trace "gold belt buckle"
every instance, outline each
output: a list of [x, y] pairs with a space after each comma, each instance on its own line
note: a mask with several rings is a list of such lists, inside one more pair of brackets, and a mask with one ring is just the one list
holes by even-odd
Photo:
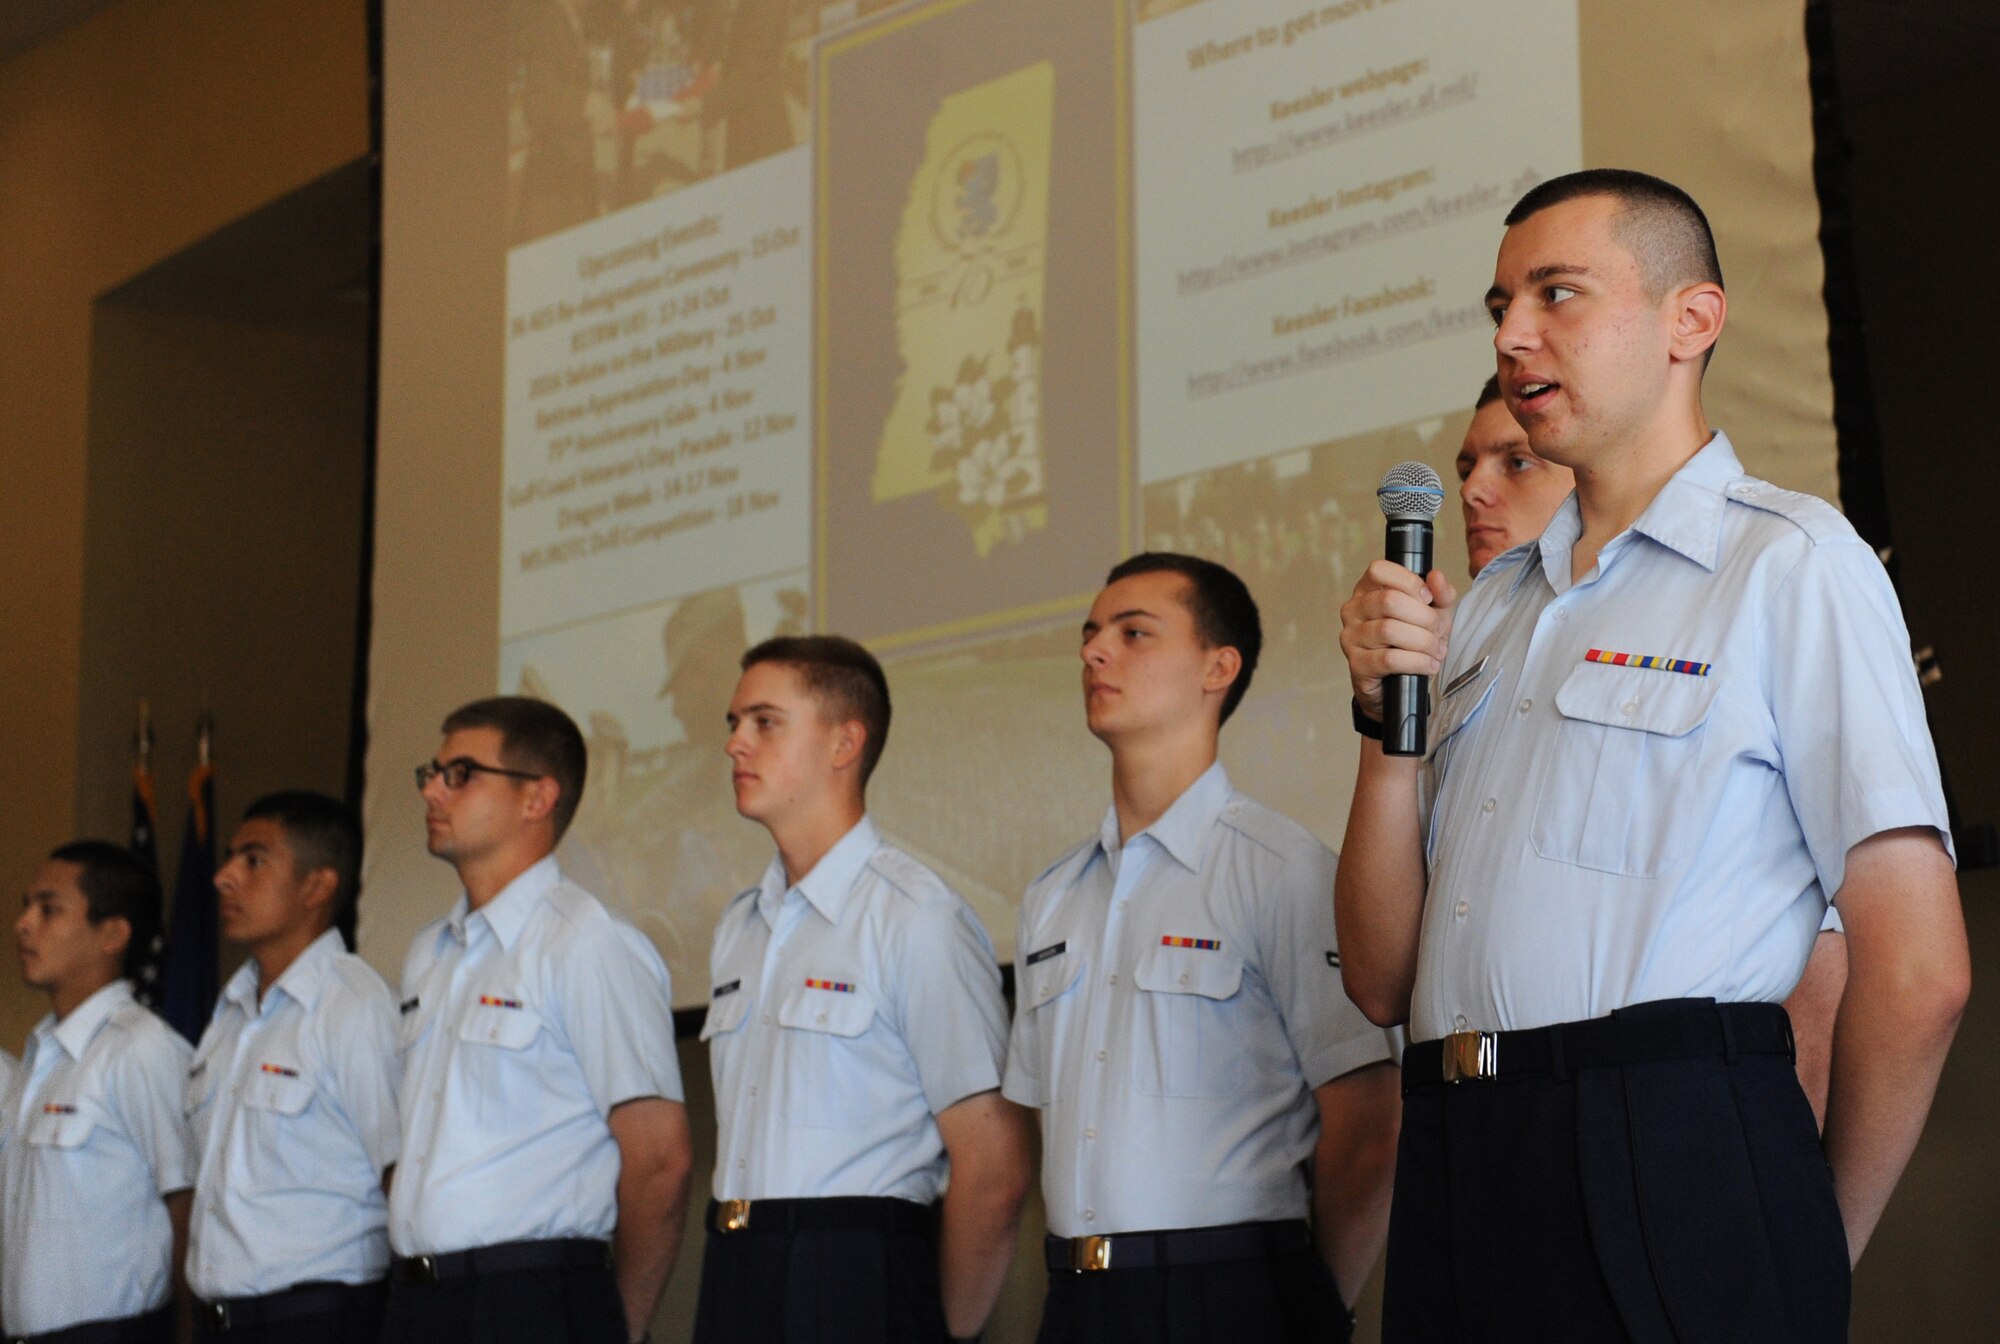
[[1463, 1080], [1492, 1078], [1497, 1075], [1497, 1034], [1477, 1031], [1455, 1031], [1445, 1038], [1443, 1057], [1443, 1074], [1445, 1081], [1455, 1083]]
[[1111, 1269], [1112, 1237], [1096, 1235], [1076, 1238], [1070, 1242], [1070, 1268], [1073, 1272], [1102, 1271]]
[[720, 1202], [717, 1212], [717, 1230], [722, 1233], [734, 1233], [746, 1230], [750, 1222], [751, 1200], [733, 1199]]

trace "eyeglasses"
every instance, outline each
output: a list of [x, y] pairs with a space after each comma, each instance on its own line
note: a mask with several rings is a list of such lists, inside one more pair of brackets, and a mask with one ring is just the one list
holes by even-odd
[[470, 758], [461, 756], [445, 762], [428, 761], [413, 768], [417, 788], [422, 791], [433, 778], [441, 777], [447, 789], [454, 791], [464, 787], [474, 773], [484, 773], [526, 780], [540, 779], [542, 775], [536, 772], [513, 770], [484, 764]]

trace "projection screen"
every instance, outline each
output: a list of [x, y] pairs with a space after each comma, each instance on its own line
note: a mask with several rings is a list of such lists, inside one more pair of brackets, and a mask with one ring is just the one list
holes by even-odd
[[[1834, 461], [1801, 12], [1789, 6], [1595, 0], [925, 0], [899, 4], [789, 0], [434, 0], [386, 6], [384, 255], [363, 951], [392, 975], [410, 935], [456, 894], [449, 869], [427, 857], [408, 767], [432, 755], [444, 712], [496, 690], [545, 696], [573, 714], [591, 743], [591, 781], [561, 858], [568, 872], [649, 933], [672, 969], [678, 1006], [706, 1002], [708, 935], [724, 902], [759, 878], [771, 846], [732, 806], [722, 719], [743, 648], [774, 633], [830, 630], [863, 639], [888, 665], [896, 718], [869, 803], [882, 828], [966, 895], [1011, 960], [1015, 903], [1028, 880], [1096, 825], [1108, 800], [1108, 756], [1084, 730], [1075, 661], [1080, 617], [1108, 567], [1136, 548], [1191, 550], [1236, 567], [1261, 602], [1268, 642], [1255, 685], [1222, 741], [1237, 783], [1337, 845], [1355, 761], [1336, 609], [1382, 538], [1371, 490], [1384, 467], [1412, 457], [1449, 469], [1493, 347], [1482, 303], [1505, 210], [1532, 182], [1585, 165], [1638, 166], [1689, 187], [1716, 223], [1733, 311], [1707, 382], [1709, 410], [1758, 475], [1832, 498]], [[1462, 578], [1464, 547], [1446, 510], [1440, 562]]]

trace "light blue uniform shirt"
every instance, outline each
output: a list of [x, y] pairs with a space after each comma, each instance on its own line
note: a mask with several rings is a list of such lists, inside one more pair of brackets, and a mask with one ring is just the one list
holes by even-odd
[[1392, 1037], [1365, 1020], [1341, 989], [1332, 907], [1336, 857], [1308, 831], [1235, 790], [1217, 762], [1153, 824], [1120, 846], [1116, 810], [1107, 810], [1099, 836], [1068, 854], [1030, 887], [1022, 903], [1017, 948], [1018, 997], [1004, 1090], [1009, 1100], [1042, 1110], [1044, 1195], [1050, 1231], [1066, 1237], [1303, 1218], [1310, 1203], [1305, 1167], [1319, 1135], [1315, 1088], [1357, 1068], [1393, 1057]]
[[171, 1295], [172, 1228], [163, 1197], [191, 1186], [194, 1162], [183, 1110], [190, 1047], [171, 1027], [135, 1001], [129, 983], [118, 979], [93, 994], [59, 1023], [48, 1015], [34, 1029], [0, 1119], [0, 1313], [7, 1335], [43, 1334], [86, 1321], [132, 1317], [162, 1307]]
[[[1410, 1025], [1411, 1039], [1432, 1039], [1457, 1029], [1514, 1029], [1592, 1018], [1633, 1003], [1685, 997], [1781, 1002], [1797, 982], [1852, 845], [1889, 828], [1930, 826], [1950, 843], [1938, 773], [1899, 607], [1878, 558], [1829, 504], [1746, 476], [1726, 437], [1718, 433], [1668, 483], [1631, 527], [1604, 547], [1592, 572], [1572, 583], [1570, 554], [1582, 525], [1573, 495], [1539, 540], [1490, 561], [1459, 608], [1431, 727], [1434, 745], [1420, 784], [1429, 875]], [[1706, 675], [1589, 660], [1590, 651], [1681, 660], [1706, 668]]]
[[997, 960], [989, 938], [966, 903], [922, 864], [886, 843], [865, 816], [795, 885], [787, 885], [782, 859], [774, 857], [761, 883], [735, 898], [718, 923], [711, 958], [711, 1001], [702, 1035], [710, 1047], [719, 1121], [718, 1154], [712, 1189], [717, 1200], [885, 1195], [927, 1205], [942, 1196], [948, 1165], [935, 1115], [970, 1096], [999, 1088], [1005, 1048], [1006, 1015]]
[[477, 912], [461, 896], [448, 916], [419, 932], [406, 959], [400, 1010], [402, 1152], [390, 1197], [390, 1241], [396, 1255], [434, 1254], [519, 1240], [610, 1237], [615, 1229], [620, 1154], [606, 1119], [618, 1103], [648, 1096], [683, 1101], [674, 1037], [668, 971], [646, 938], [562, 876], [553, 855], [529, 867]]
[[397, 1016], [391, 992], [376, 971], [345, 949], [339, 932], [329, 929], [304, 950], [259, 1000], [259, 966], [252, 958], [232, 977], [194, 1054], [186, 1095], [199, 1163], [191, 1218], [187, 1278], [195, 1295], [209, 1300], [270, 1294], [303, 1282], [366, 1283], [382, 1278], [389, 1263], [382, 1172], [397, 1159], [400, 1135], [394, 1087]]

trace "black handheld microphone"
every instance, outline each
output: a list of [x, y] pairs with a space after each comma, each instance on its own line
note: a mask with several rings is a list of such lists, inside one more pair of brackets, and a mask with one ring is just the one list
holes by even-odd
[[[1442, 506], [1444, 495], [1441, 477], [1431, 468], [1419, 462], [1404, 462], [1387, 471], [1377, 490], [1378, 503], [1386, 519], [1385, 557], [1423, 578], [1433, 567], [1433, 520]], [[1395, 756], [1423, 756], [1427, 749], [1427, 722], [1429, 711], [1429, 678], [1413, 674], [1395, 674], [1385, 678], [1383, 688], [1383, 752]]]

